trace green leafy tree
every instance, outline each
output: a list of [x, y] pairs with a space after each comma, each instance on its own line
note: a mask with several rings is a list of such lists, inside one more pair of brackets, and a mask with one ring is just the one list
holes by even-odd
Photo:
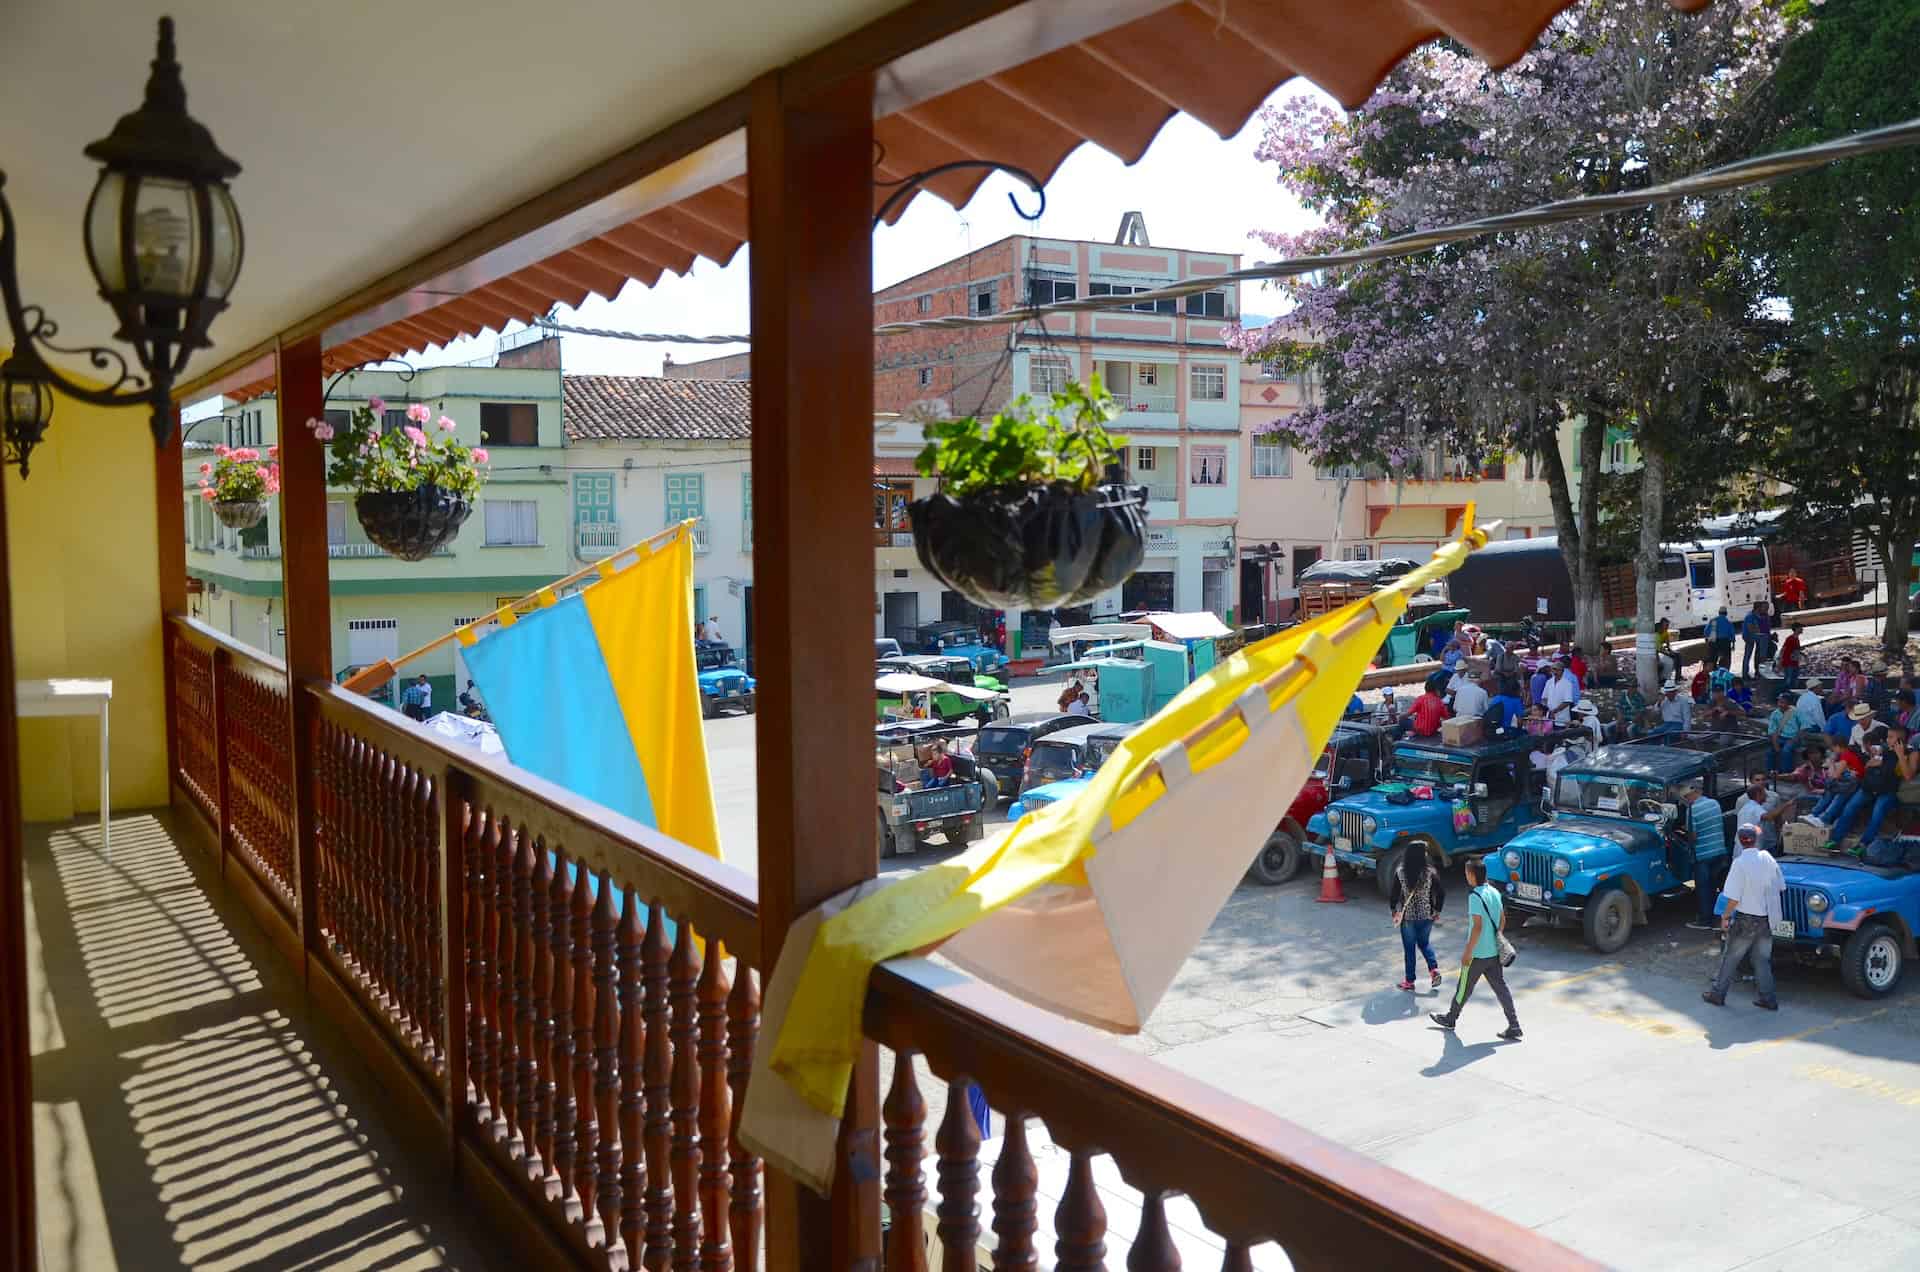
[[[1756, 393], [1754, 449], [1769, 453], [1775, 476], [1785, 484], [1789, 524], [1814, 534], [1868, 531], [1890, 591], [1884, 639], [1890, 653], [1905, 649], [1912, 548], [1920, 532], [1920, 260], [1920, 167], [1912, 150], [1848, 160], [1783, 181], [1756, 199], [1756, 255], [1788, 318]], [[1774, 79], [1770, 119], [1777, 148], [1799, 146], [1920, 116], [1920, 82], [1912, 62], [1920, 43], [1920, 7], [1911, 0], [1829, 0], [1808, 8], [1809, 29], [1786, 49]]]

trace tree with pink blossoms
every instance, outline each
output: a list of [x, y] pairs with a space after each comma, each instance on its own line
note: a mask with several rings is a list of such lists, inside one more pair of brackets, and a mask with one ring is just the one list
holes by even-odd
[[[1317, 400], [1272, 428], [1319, 465], [1354, 465], [1407, 479], [1436, 447], [1464, 459], [1474, 472], [1494, 455], [1533, 455], [1547, 484], [1576, 599], [1576, 641], [1594, 649], [1605, 631], [1600, 589], [1603, 540], [1596, 480], [1580, 480], [1577, 499], [1557, 442], [1562, 426], [1582, 421], [1575, 463], [1588, 478], [1598, 473], [1607, 431], [1630, 435], [1643, 459], [1637, 551], [1641, 640], [1651, 646], [1653, 595], [1671, 468], [1721, 464], [1712, 443], [1733, 428], [1721, 386], [1751, 370], [1760, 302], [1749, 261], [1733, 248], [1740, 198], [1724, 196], [1462, 242], [1406, 259], [1305, 277], [1286, 284], [1296, 309], [1282, 321], [1232, 336], [1242, 353], [1309, 376]], [[1290, 255], [1354, 247], [1417, 228], [1463, 221], [1566, 197], [1633, 190], [1744, 155], [1757, 143], [1768, 79], [1793, 26], [1777, 3], [1725, 0], [1694, 16], [1642, 0], [1592, 0], [1557, 17], [1527, 56], [1495, 73], [1463, 50], [1441, 43], [1415, 51], [1364, 106], [1344, 116], [1308, 97], [1268, 108], [1259, 156], [1279, 166], [1279, 182], [1325, 223], [1301, 235], [1260, 234], [1275, 251]], [[1644, 684], [1655, 660], [1638, 659]]]

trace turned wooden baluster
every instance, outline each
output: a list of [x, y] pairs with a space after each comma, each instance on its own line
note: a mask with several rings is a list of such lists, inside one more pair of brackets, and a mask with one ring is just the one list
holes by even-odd
[[316, 876], [309, 884], [314, 888], [316, 917], [321, 933], [328, 933], [333, 929], [332, 870], [331, 859], [337, 835], [336, 821], [337, 813], [332, 762], [332, 732], [324, 721], [315, 721], [314, 772], [316, 816], [318, 831], [314, 859]]
[[411, 845], [409, 925], [414, 951], [414, 1018], [428, 1054], [437, 1053], [439, 1040], [436, 994], [439, 944], [435, 928], [439, 909], [432, 868], [437, 856], [434, 829], [436, 822], [436, 784], [423, 772], [419, 785], [415, 807], [415, 833]]
[[759, 1161], [739, 1142], [739, 1128], [745, 1105], [745, 1089], [751, 1071], [759, 1021], [759, 995], [753, 969], [737, 961], [736, 978], [727, 1008], [729, 1055], [728, 1077], [732, 1096], [732, 1115], [728, 1134], [729, 1166], [732, 1183], [731, 1202], [728, 1216], [735, 1265], [744, 1272], [755, 1272], [759, 1267], [762, 1196]]
[[342, 922], [336, 936], [336, 950], [346, 962], [356, 963], [363, 928], [362, 911], [366, 881], [365, 847], [371, 818], [370, 805], [372, 793], [366, 775], [367, 754], [365, 744], [356, 736], [347, 733], [344, 737], [343, 766], [350, 810], [346, 819], [347, 833], [341, 846], [342, 876]]
[[535, 846], [534, 870], [530, 882], [531, 921], [529, 927], [533, 948], [532, 1009], [535, 1022], [533, 1045], [535, 1071], [534, 1152], [550, 1177], [554, 1162], [555, 1108], [555, 1085], [553, 1054], [555, 1028], [554, 987], [554, 955], [552, 939], [551, 904], [553, 878], [552, 855], [541, 842]]
[[439, 805], [443, 791], [438, 780], [430, 780], [426, 788], [420, 841], [421, 873], [421, 893], [425, 914], [423, 945], [426, 969], [424, 999], [428, 1034], [435, 1057], [444, 1063], [446, 1042], [443, 1030], [444, 968], [441, 957], [444, 918], [439, 879], [440, 871], [439, 830], [443, 819]]
[[1093, 1177], [1091, 1152], [1075, 1150], [1071, 1154], [1067, 1184], [1055, 1212], [1056, 1246], [1057, 1272], [1105, 1272], [1105, 1253], [1106, 1213]]
[[373, 868], [372, 849], [376, 832], [378, 791], [373, 776], [375, 757], [371, 747], [357, 736], [352, 738], [352, 777], [355, 796], [356, 815], [349, 849], [351, 912], [343, 953], [358, 972], [366, 974], [365, 951], [369, 927]]
[[940, 1198], [936, 1211], [938, 1235], [943, 1246], [943, 1272], [976, 1272], [977, 1250], [980, 1232], [976, 1196], [978, 1188], [980, 1132], [965, 1094], [969, 1078], [958, 1074], [949, 1082], [944, 1115], [935, 1139]]
[[602, 1219], [606, 1241], [610, 1246], [619, 1233], [621, 1199], [620, 1184], [620, 1147], [618, 1113], [618, 1009], [615, 982], [614, 954], [616, 922], [612, 899], [615, 884], [603, 871], [597, 875], [597, 896], [592, 916], [595, 1070], [595, 1097], [599, 1131], [597, 1184], [598, 1210]]
[[1156, 1191], [1146, 1193], [1143, 1199], [1140, 1224], [1126, 1261], [1127, 1272], [1178, 1272], [1183, 1263], [1173, 1243], [1164, 1212], [1163, 1194]]
[[582, 1204], [582, 1221], [590, 1221], [595, 1213], [596, 1182], [595, 1175], [599, 1127], [594, 1099], [594, 1020], [595, 1004], [593, 980], [592, 917], [596, 887], [584, 862], [576, 863], [571, 902], [574, 1009], [573, 1014], [574, 1091], [577, 1121], [577, 1145], [573, 1187]]
[[1254, 1272], [1254, 1266], [1248, 1244], [1240, 1241], [1229, 1241], [1226, 1246], [1221, 1272]]
[[1005, 1116], [1002, 1149], [991, 1176], [994, 1214], [992, 1228], [997, 1238], [993, 1258], [995, 1272], [1038, 1268], [1039, 1261], [1034, 1242], [1037, 1225], [1037, 1170], [1027, 1143], [1024, 1112], [1010, 1111]]
[[400, 978], [399, 934], [402, 918], [397, 908], [400, 850], [407, 801], [403, 789], [408, 774], [391, 755], [380, 753], [379, 780], [383, 798], [376, 851], [375, 886], [374, 941], [369, 950], [372, 960], [375, 997], [383, 1000], [391, 1016], [398, 1017], [401, 1010], [396, 986]]
[[672, 1043], [671, 1098], [671, 1158], [675, 1207], [673, 1268], [685, 1270], [697, 1267], [701, 1229], [698, 1180], [703, 1153], [698, 1136], [700, 1069], [697, 1048], [697, 1011], [696, 990], [701, 961], [690, 922], [679, 922], [669, 969], [670, 1037]]
[[573, 898], [572, 866], [563, 850], [556, 850], [549, 895], [552, 988], [551, 993], [552, 1043], [548, 1074], [551, 1087], [554, 1125], [551, 1150], [551, 1160], [560, 1198], [573, 1196], [576, 1157], [574, 1075], [571, 903]]
[[886, 1272], [925, 1272], [924, 1207], [927, 1199], [922, 1166], [925, 1150], [925, 1105], [914, 1074], [914, 1051], [896, 1052], [892, 1080], [882, 1108], [885, 1136], [884, 1154], [887, 1166], [882, 1195], [890, 1217], [886, 1254]]
[[699, 1132], [701, 1149], [699, 1193], [702, 1240], [699, 1263], [704, 1272], [730, 1272], [732, 1260], [728, 1239], [729, 1181], [727, 1147], [731, 1124], [731, 1096], [728, 1071], [726, 1011], [729, 985], [721, 942], [710, 940], [696, 994], [698, 1005], [698, 1054], [700, 1082]]
[[494, 956], [497, 966], [494, 1001], [499, 1097], [496, 1120], [510, 1143], [518, 1139], [519, 1020], [515, 1008], [518, 938], [515, 928], [514, 888], [521, 831], [518, 825], [506, 820], [499, 824], [498, 846], [494, 858], [494, 904], [497, 922]]
[[642, 1000], [643, 948], [646, 925], [641, 915], [642, 903], [637, 892], [625, 889], [618, 931], [618, 989], [620, 1008], [619, 1080], [620, 1084], [619, 1117], [621, 1145], [621, 1201], [618, 1233], [626, 1251], [628, 1269], [640, 1268], [645, 1221], [646, 1162], [642, 1136], [644, 1110], [643, 1071], [645, 1040]]
[[644, 1265], [649, 1271], [669, 1267], [673, 1253], [674, 1200], [670, 1126], [671, 1050], [669, 1015], [669, 964], [671, 953], [666, 937], [667, 917], [657, 901], [650, 909], [642, 956], [645, 1053], [643, 1072], [645, 1103], [643, 1132], [648, 1174]]
[[419, 775], [412, 767], [389, 761], [394, 799], [390, 812], [386, 869], [387, 927], [384, 944], [388, 969], [386, 983], [391, 1012], [403, 1036], [411, 1035], [417, 1017], [413, 1012], [412, 993], [414, 981], [411, 916], [409, 912], [408, 886]]
[[536, 1142], [536, 1115], [539, 1073], [534, 1059], [535, 1025], [533, 1006], [534, 962], [537, 950], [533, 924], [534, 836], [523, 828], [517, 835], [513, 885], [515, 942], [515, 974], [513, 982], [517, 1053], [516, 1084], [518, 1096], [515, 1121], [524, 1145], [529, 1168], [543, 1168]]
[[463, 854], [465, 861], [464, 900], [464, 941], [465, 947], [467, 1075], [470, 1089], [468, 1096], [476, 1109], [485, 1105], [487, 1098], [486, 1074], [492, 1054], [488, 1045], [485, 986], [490, 962], [485, 936], [488, 857], [486, 843], [487, 813], [471, 802], [464, 804]]

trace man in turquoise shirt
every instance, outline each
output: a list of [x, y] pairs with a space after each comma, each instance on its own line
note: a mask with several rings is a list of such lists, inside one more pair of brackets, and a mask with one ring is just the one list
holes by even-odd
[[1697, 918], [1686, 925], [1696, 930], [1712, 931], [1718, 927], [1716, 912], [1717, 891], [1713, 882], [1714, 871], [1726, 854], [1725, 812], [1717, 800], [1705, 794], [1702, 786], [1697, 783], [1692, 788], [1691, 802], [1687, 805], [1689, 833], [1692, 845], [1693, 872], [1696, 894]]
[[1499, 955], [1504, 918], [1504, 904], [1498, 891], [1487, 885], [1484, 861], [1470, 857], [1464, 864], [1470, 889], [1468, 899], [1469, 929], [1454, 1001], [1448, 1013], [1431, 1012], [1430, 1019], [1442, 1029], [1452, 1031], [1459, 1015], [1477, 982], [1483, 978], [1489, 982], [1505, 1014], [1508, 1027], [1497, 1036], [1504, 1040], [1519, 1042], [1523, 1037]]

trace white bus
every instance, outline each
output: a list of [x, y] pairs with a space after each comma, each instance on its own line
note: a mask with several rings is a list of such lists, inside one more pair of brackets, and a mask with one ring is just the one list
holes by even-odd
[[1686, 583], [1691, 617], [1686, 626], [1704, 625], [1724, 606], [1736, 624], [1759, 601], [1771, 601], [1768, 552], [1764, 544], [1752, 539], [1721, 539], [1702, 541], [1682, 548], [1686, 564]]

